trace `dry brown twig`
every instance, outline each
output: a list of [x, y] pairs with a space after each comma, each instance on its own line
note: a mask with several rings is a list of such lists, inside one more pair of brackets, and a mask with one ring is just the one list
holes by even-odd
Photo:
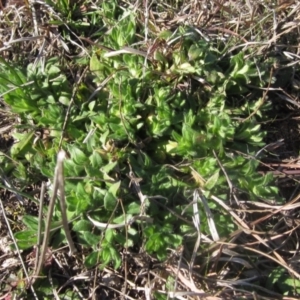
[[38, 258], [38, 262], [35, 271], [34, 269], [33, 277], [38, 277], [42, 269], [44, 263], [45, 257], [48, 247], [48, 243], [50, 235], [51, 224], [54, 207], [57, 195], [59, 194], [60, 202], [61, 206], [62, 222], [65, 233], [70, 250], [69, 254], [72, 255], [77, 251], [73, 243], [68, 226], [68, 222], [66, 213], [66, 209], [64, 189], [63, 163], [66, 154], [62, 149], [58, 154], [57, 159], [57, 163], [54, 176], [52, 194], [49, 205], [48, 210], [47, 218], [45, 226], [44, 236], [42, 245], [38, 252], [41, 254]]
[[213, 153], [221, 169], [225, 176], [229, 187], [230, 193], [230, 202], [232, 205], [232, 197], [233, 197], [237, 205], [240, 206], [240, 203], [234, 191], [234, 188], [232, 183], [224, 167], [221, 163], [215, 151], [213, 149]]
[[[267, 244], [265, 240], [264, 240], [243, 221], [219, 198], [213, 195], [212, 194], [211, 198], [228, 211], [231, 216], [235, 219], [241, 228], [236, 231], [230, 236], [234, 237], [233, 240], [235, 240], [241, 232], [245, 232], [246, 234], [250, 234], [261, 244], [265, 245], [275, 256], [274, 257], [259, 250], [242, 245], [238, 246], [253, 252], [258, 253], [267, 258], [270, 259], [283, 267], [293, 274], [296, 278], [300, 279], [300, 274], [288, 265], [282, 257], [278, 253], [278, 252], [273, 249]], [[257, 220], [251, 223], [251, 226], [256, 225], [265, 220], [269, 218], [275, 214], [281, 211], [284, 206], [288, 206], [296, 202], [300, 198], [300, 194], [288, 203], [279, 209], [273, 212], [268, 215]], [[216, 243], [218, 244], [225, 243], [221, 241]]]

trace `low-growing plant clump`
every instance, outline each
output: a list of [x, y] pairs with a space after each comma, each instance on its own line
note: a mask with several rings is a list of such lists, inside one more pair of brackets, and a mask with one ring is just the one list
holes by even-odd
[[[265, 251], [276, 251], [256, 232], [264, 230], [255, 228], [258, 211], [253, 213], [253, 219], [246, 217], [249, 203], [283, 204], [272, 172], [258, 172], [261, 161], [267, 154], [266, 139], [267, 127], [262, 128], [273, 113], [274, 107], [267, 94], [277, 81], [274, 56], [252, 55], [252, 48], [242, 50], [234, 45], [243, 41], [239, 35], [224, 39], [201, 30], [196, 26], [182, 24], [160, 30], [129, 4], [123, 6], [116, 1], [77, 6], [58, 1], [57, 5], [49, 2], [45, 10], [57, 11], [52, 20], [63, 38], [60, 46], [66, 51], [61, 57], [58, 52], [25, 64], [3, 57], [0, 62], [0, 91], [3, 101], [16, 121], [12, 135], [15, 142], [1, 158], [1, 171], [13, 185], [2, 187], [25, 198], [34, 206], [39, 206], [40, 202], [28, 188], [48, 181], [49, 193], [43, 196], [50, 204], [39, 208], [44, 215], [42, 223], [35, 211], [22, 215], [22, 228], [14, 229], [15, 247], [27, 254], [27, 276], [20, 268], [14, 280], [15, 288], [6, 283], [3, 288], [7, 293], [25, 295], [28, 288], [37, 297], [51, 300], [53, 287], [66, 298], [85, 299], [91, 297], [91, 288], [101, 284], [103, 288], [93, 297], [104, 297], [104, 290], [119, 290], [120, 295], [141, 299], [150, 293], [155, 300], [186, 296], [188, 285], [182, 281], [182, 270], [189, 272], [190, 292], [193, 298], [202, 293], [217, 294], [209, 290], [213, 272], [219, 276], [219, 280], [228, 283], [237, 276], [237, 265], [242, 265], [240, 286], [245, 295], [253, 291], [266, 295], [279, 280], [278, 273], [286, 284], [273, 293], [298, 294], [298, 273], [290, 270], [287, 264], [276, 266], [264, 285], [243, 281], [252, 271], [257, 282], [267, 275], [258, 257]], [[243, 249], [236, 253], [220, 242], [228, 239], [232, 244], [239, 237], [248, 236], [261, 246], [254, 250], [248, 245], [236, 244]], [[77, 253], [69, 256], [63, 247], [68, 243], [68, 230], [61, 224], [65, 212]], [[58, 198], [65, 200], [67, 208], [64, 213], [63, 202], [55, 202], [50, 224], [45, 221], [51, 205], [51, 196], [58, 183]], [[44, 237], [50, 225], [46, 257], [39, 256], [41, 245], [38, 232]], [[68, 287], [73, 279], [81, 273], [90, 274], [76, 285], [76, 289]], [[60, 176], [57, 155], [62, 149], [66, 154]], [[43, 265], [40, 273], [32, 263], [35, 259]], [[287, 269], [293, 277], [293, 285], [286, 273]], [[52, 270], [52, 284], [49, 280], [48, 270]], [[148, 275], [136, 275], [144, 269]], [[138, 291], [133, 285], [144, 287]], [[274, 226], [272, 220], [265, 226]], [[232, 259], [223, 258], [224, 253]], [[288, 290], [294, 285], [293, 292]]]

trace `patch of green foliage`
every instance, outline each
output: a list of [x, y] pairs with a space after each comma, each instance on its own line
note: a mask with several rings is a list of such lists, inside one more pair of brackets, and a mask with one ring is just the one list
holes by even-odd
[[[66, 191], [69, 220], [78, 217], [73, 223], [73, 231], [79, 244], [91, 250], [85, 261], [87, 267], [93, 267], [100, 261], [102, 267], [111, 262], [116, 269], [121, 265], [120, 249], [125, 247], [142, 248], [162, 261], [168, 256], [168, 248], [174, 249], [181, 245], [185, 236], [196, 231], [193, 225], [178, 218], [173, 212], [180, 214], [185, 210], [184, 219], [192, 220], [193, 210], [188, 207], [194, 189], [202, 188], [214, 213], [213, 217], [220, 235], [225, 236], [233, 230], [235, 226], [229, 217], [213, 202], [209, 201], [212, 194], [229, 203], [228, 182], [219, 164], [219, 160], [235, 188], [236, 194], [246, 199], [269, 199], [277, 197], [277, 190], [272, 184], [272, 174], [263, 177], [257, 173], [256, 153], [264, 146], [265, 132], [259, 127], [270, 107], [262, 101], [262, 93], [258, 90], [249, 97], [250, 86], [265, 87], [268, 83], [270, 69], [268, 65], [244, 57], [244, 52], [226, 55], [223, 43], [204, 40], [194, 28], [180, 27], [175, 31], [161, 34], [152, 47], [139, 49], [144, 55], [132, 51], [112, 56], [110, 52], [94, 45], [89, 61], [89, 70], [72, 102], [72, 87], [68, 80], [68, 70], [57, 57], [49, 59], [45, 66], [29, 64], [25, 69], [0, 60], [0, 90], [5, 101], [22, 121], [14, 136], [20, 141], [11, 148], [11, 161], [1, 157], [4, 172], [25, 185], [34, 182], [38, 183], [44, 178], [52, 178], [61, 135], [65, 135], [61, 146], [69, 153], [70, 158], [65, 161]], [[110, 33], [102, 36], [101, 45], [116, 50], [141, 42], [134, 12], [115, 12], [115, 4], [104, 3], [102, 9], [103, 25], [111, 27]], [[102, 222], [120, 223], [124, 221], [124, 212], [128, 215], [139, 214], [141, 204], [137, 195], [128, 191], [130, 181], [127, 176], [131, 168], [136, 176], [143, 179], [140, 184], [143, 194], [150, 196], [161, 195], [156, 201], [148, 199], [146, 213], [154, 220], [153, 224], [143, 224], [120, 230], [107, 229], [102, 234], [100, 230], [92, 231], [93, 225], [87, 217], [87, 213], [92, 211], [92, 217]], [[29, 229], [15, 234], [22, 250], [35, 245], [36, 217], [26, 216], [23, 221]], [[204, 209], [199, 202], [202, 235], [210, 235]], [[60, 208], [56, 206], [53, 219], [53, 228], [60, 219]], [[70, 109], [65, 133], [61, 132], [69, 105]], [[57, 247], [64, 240], [61, 234], [52, 240]], [[99, 87], [95, 93], [89, 92], [91, 83]], [[45, 133], [45, 137], [35, 138], [37, 132]]]
[[292, 278], [283, 267], [277, 267], [272, 270], [272, 271], [268, 277], [266, 285], [267, 288], [271, 290], [276, 291], [279, 293], [283, 295], [290, 296], [295, 296], [299, 295], [300, 289], [300, 283], [299, 279], [295, 278]]

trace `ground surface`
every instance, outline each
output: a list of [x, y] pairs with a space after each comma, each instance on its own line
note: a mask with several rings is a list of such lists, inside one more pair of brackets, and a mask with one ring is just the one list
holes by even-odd
[[[137, 243], [130, 247], [124, 247], [121, 240], [117, 240], [121, 262], [116, 270], [114, 260], [99, 269], [100, 262], [88, 265], [87, 258], [92, 259], [91, 253], [96, 252], [97, 246], [83, 242], [78, 235], [75, 239], [78, 254], [69, 257], [63, 233], [58, 233], [58, 243], [53, 237], [44, 263], [45, 269], [42, 279], [33, 282], [27, 279], [25, 269], [32, 275], [36, 258], [35, 248], [31, 247], [18, 254], [5, 245], [12, 243], [12, 234], [26, 230], [26, 223], [21, 221], [25, 215], [37, 216], [41, 181], [53, 180], [44, 169], [38, 174], [35, 165], [13, 172], [7, 166], [12, 162], [15, 169], [22, 154], [18, 152], [19, 156], [12, 155], [11, 149], [18, 141], [15, 132], [28, 133], [28, 125], [38, 127], [33, 117], [27, 119], [27, 125], [20, 113], [13, 112], [5, 99], [5, 90], [1, 88], [0, 109], [0, 148], [3, 166], [0, 170], [1, 180], [0, 273], [1, 299], [12, 299], [16, 295], [21, 299], [37, 298], [42, 299], [136, 299], [168, 299], [175, 295], [176, 299], [300, 299], [299, 240], [300, 120], [299, 24], [300, 16], [300, 1], [206, 1], [172, 1], [152, 3], [145, 1], [116, 1], [115, 6], [121, 11], [134, 11], [137, 22], [137, 37], [143, 36], [148, 30], [149, 38], [145, 45], [125, 45], [135, 47], [130, 54], [166, 46], [160, 41], [162, 32], [169, 30], [172, 34], [181, 26], [191, 27], [212, 43], [225, 42], [226, 54], [243, 52], [246, 60], [257, 59], [257, 69], [271, 59], [274, 65], [268, 70], [264, 87], [248, 85], [249, 91], [243, 98], [250, 101], [259, 90], [263, 104], [269, 105], [267, 119], [258, 119], [262, 131], [266, 131], [261, 159], [257, 159], [256, 174], [263, 176], [273, 173], [276, 186], [279, 190], [277, 199], [248, 198], [247, 193], [237, 191], [228, 184], [227, 194], [232, 193], [238, 196], [239, 206], [227, 202], [221, 209], [211, 207], [216, 219], [228, 218], [228, 230], [219, 240], [214, 242], [210, 231], [204, 232], [201, 246], [194, 250], [196, 235], [187, 234], [179, 247], [171, 247], [166, 258], [160, 260], [159, 251], [145, 251], [144, 243]], [[93, 47], [102, 42], [97, 23], [106, 15], [106, 34], [112, 34], [115, 25], [109, 18], [109, 11], [101, 1], [82, 1], [78, 3], [58, 0], [53, 2], [38, 1], [34, 4], [26, 1], [0, 1], [0, 47], [1, 63], [22, 67], [55, 57], [64, 57], [60, 62], [64, 68], [68, 86], [73, 86], [72, 94], [89, 97], [98, 87], [89, 71], [94, 66], [84, 60], [92, 60], [92, 53], [101, 53]], [[142, 153], [151, 144], [143, 133], [138, 141], [128, 140], [128, 145], [109, 140], [105, 144], [105, 155], [112, 155], [111, 163], [123, 156], [123, 148], [132, 147], [131, 153]], [[165, 165], [172, 165], [176, 178], [186, 184], [194, 180], [197, 184], [203, 179], [196, 172], [188, 173], [184, 164], [188, 165], [192, 160], [180, 160], [173, 155]], [[139, 199], [133, 188], [138, 182], [126, 175], [120, 163], [119, 169], [102, 180], [130, 181], [134, 185], [123, 187], [124, 193], [131, 199]], [[55, 139], [50, 128], [35, 129], [35, 137], [30, 141], [34, 150], [40, 140], [45, 145]], [[174, 233], [179, 219], [185, 217], [182, 206], [170, 206], [163, 203], [159, 210], [172, 211]], [[192, 89], [194, 77], [183, 77], [180, 82], [175, 84], [177, 92]], [[72, 143], [79, 134], [79, 130], [73, 135], [64, 135], [64, 141]], [[143, 223], [132, 227], [142, 238]], [[141, 182], [142, 191], [153, 192], [147, 183]], [[105, 235], [94, 227], [89, 230], [99, 235], [103, 242]], [[162, 82], [170, 80], [169, 75], [160, 70]], [[0, 85], [13, 89], [1, 75]], [[192, 193], [182, 194], [173, 201], [183, 201], [185, 195], [192, 197]], [[163, 52], [169, 58], [176, 47]], [[55, 169], [52, 159], [46, 167]], [[246, 150], [242, 155], [254, 158]], [[47, 193], [44, 201], [49, 202], [50, 198]], [[53, 147], [53, 158], [58, 148]], [[191, 213], [189, 221], [193, 225]]]

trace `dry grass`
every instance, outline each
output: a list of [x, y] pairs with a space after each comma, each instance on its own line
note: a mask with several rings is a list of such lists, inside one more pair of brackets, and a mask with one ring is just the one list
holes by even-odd
[[[140, 26], [147, 28], [144, 45], [139, 49], [146, 52], [154, 41], [149, 38], [167, 29], [174, 30], [182, 24], [194, 27], [207, 40], [225, 40], [228, 45], [227, 53], [242, 51], [248, 56], [257, 57], [274, 60], [274, 74], [278, 81], [266, 91], [266, 101], [271, 101], [274, 108], [270, 121], [264, 124], [269, 133], [268, 138], [270, 157], [261, 162], [259, 173], [272, 172], [278, 179], [278, 185], [282, 193], [286, 198], [286, 204], [239, 201], [241, 206], [237, 209], [227, 206], [215, 196], [213, 198], [233, 219], [240, 229], [232, 233], [228, 238], [216, 242], [206, 239], [211, 245], [198, 254], [192, 269], [184, 259], [185, 253], [183, 248], [172, 254], [164, 265], [159, 264], [150, 257], [134, 257], [129, 253], [123, 253], [125, 265], [117, 271], [107, 268], [101, 271], [84, 269], [82, 262], [84, 255], [70, 258], [62, 248], [51, 253], [59, 268], [51, 272], [50, 276], [58, 278], [63, 282], [60, 291], [69, 286], [78, 291], [78, 295], [83, 299], [150, 299], [146, 294], [152, 289], [163, 291], [167, 278], [171, 273], [177, 280], [177, 299], [299, 299], [299, 294], [295, 291], [296, 298], [284, 296], [270, 285], [267, 289], [265, 283], [272, 270], [279, 266], [285, 269], [291, 278], [300, 279], [299, 252], [299, 189], [300, 167], [299, 161], [300, 141], [300, 122], [299, 107], [300, 75], [298, 66], [300, 55], [299, 41], [300, 1], [262, 1], [225, 1], [221, 0], [183, 1], [174, 2], [170, 1], [153, 3], [147, 0], [133, 3], [123, 1], [120, 5], [129, 6], [138, 11]], [[19, 64], [22, 60], [24, 66], [28, 63], [59, 55], [72, 66], [72, 56], [80, 57], [89, 53], [90, 42], [84, 41], [98, 42], [89, 36], [79, 38], [74, 32], [69, 39], [61, 37], [58, 26], [48, 24], [49, 19], [60, 20], [61, 17], [39, 2], [33, 7], [22, 1], [8, 1], [2, 4], [0, 15], [0, 55], [8, 61]], [[15, 277], [9, 278], [8, 272], [14, 275], [21, 266], [17, 258], [8, 266], [8, 258], [13, 259], [15, 255], [1, 247], [0, 265], [0, 280], [10, 278], [13, 287]], [[2, 151], [8, 147], [6, 134], [13, 130], [16, 120], [3, 105], [0, 114], [0, 146]], [[2, 189], [1, 198], [7, 210], [12, 197], [16, 197], [12, 191]], [[8, 238], [7, 227], [2, 223], [1, 236], [1, 245]], [[96, 4], [88, 2], [81, 7], [83, 11], [95, 10]], [[27, 264], [33, 252], [22, 255]], [[124, 291], [125, 285], [131, 292], [125, 296]], [[70, 70], [75, 79], [76, 70]], [[273, 144], [282, 139], [281, 143]]]

